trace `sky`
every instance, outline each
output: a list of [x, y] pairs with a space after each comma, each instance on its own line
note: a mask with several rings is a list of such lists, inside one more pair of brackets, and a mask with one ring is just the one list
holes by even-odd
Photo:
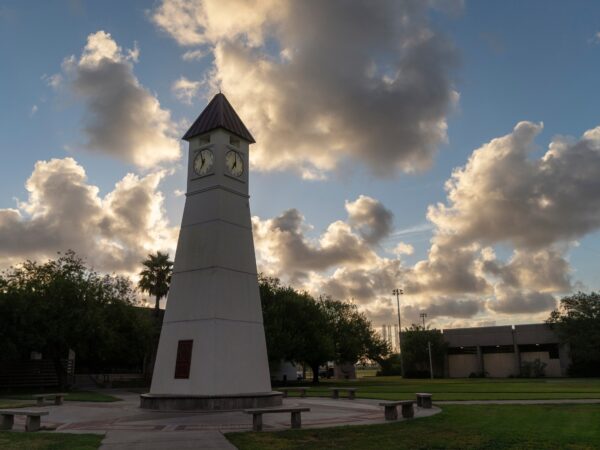
[[29, 259], [43, 260], [71, 248], [98, 270], [135, 276], [145, 255], [160, 249], [174, 254], [184, 202], [187, 148], [180, 138], [216, 92], [222, 90], [257, 140], [250, 150], [251, 168], [250, 192], [258, 270], [313, 294], [355, 302], [376, 325], [395, 323], [393, 288], [402, 288], [403, 320], [418, 323], [420, 312], [427, 312], [430, 326], [451, 327], [543, 322], [562, 295], [600, 289], [597, 275], [600, 240], [600, 3], [589, 1], [341, 1], [242, 0], [82, 1], [28, 2], [0, 0], [0, 268]]

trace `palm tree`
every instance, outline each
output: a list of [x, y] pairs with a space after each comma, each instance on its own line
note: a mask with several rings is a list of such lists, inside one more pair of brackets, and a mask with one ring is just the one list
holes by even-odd
[[147, 259], [141, 263], [146, 267], [140, 273], [140, 278], [138, 285], [141, 290], [151, 295], [155, 296], [155, 313], [158, 317], [160, 300], [166, 296], [168, 292], [171, 280], [173, 262], [169, 258], [169, 254], [158, 251], [154, 254], [149, 254]]

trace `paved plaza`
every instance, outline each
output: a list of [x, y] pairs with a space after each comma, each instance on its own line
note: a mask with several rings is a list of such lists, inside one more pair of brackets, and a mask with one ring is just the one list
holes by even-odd
[[[229, 412], [162, 412], [143, 410], [139, 408], [139, 394], [122, 391], [113, 391], [109, 392], [123, 401], [110, 403], [68, 402], [61, 406], [48, 405], [40, 408], [50, 412], [42, 422], [43, 427], [55, 428], [56, 432], [77, 433], [92, 433], [107, 434], [101, 446], [101, 450], [142, 449], [184, 449], [189, 448], [230, 449], [235, 448], [224, 438], [223, 433], [237, 431], [248, 431], [252, 429], [252, 416], [239, 411]], [[385, 422], [383, 410], [378, 404], [381, 400], [358, 399], [354, 400], [321, 398], [293, 398], [285, 398], [283, 406], [301, 406], [311, 408], [310, 412], [302, 413], [302, 428], [310, 428], [381, 423]], [[263, 415], [263, 431], [283, 430], [290, 428], [290, 413]], [[440, 408], [424, 409], [415, 406], [415, 418], [426, 417], [440, 412]], [[16, 430], [24, 429], [24, 423], [17, 418], [15, 425]]]

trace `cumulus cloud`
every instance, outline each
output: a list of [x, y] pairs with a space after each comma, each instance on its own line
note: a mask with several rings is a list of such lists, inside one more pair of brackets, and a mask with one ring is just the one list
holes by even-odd
[[393, 227], [393, 215], [391, 211], [384, 207], [382, 203], [368, 196], [361, 195], [353, 202], [346, 202], [345, 207], [349, 216], [349, 224], [353, 227], [357, 229], [365, 241], [371, 244], [377, 243], [389, 235]]
[[[492, 140], [473, 152], [466, 165], [455, 170], [446, 184], [449, 202], [429, 207], [428, 218], [436, 226], [428, 258], [417, 263], [407, 274], [407, 291], [433, 295], [446, 293], [463, 294], [477, 294], [490, 297], [489, 308], [502, 313], [528, 313], [546, 311], [555, 305], [554, 295], [572, 291], [571, 269], [566, 257], [570, 242], [600, 228], [600, 181], [596, 175], [600, 169], [600, 127], [586, 131], [579, 140], [555, 136], [544, 155], [533, 159], [530, 154], [535, 150], [534, 139], [543, 125], [521, 121], [510, 134]], [[490, 245], [507, 244], [514, 250], [508, 261], [499, 260]]]
[[193, 100], [197, 95], [202, 83], [198, 81], [194, 81], [190, 80], [185, 77], [181, 77], [175, 81], [172, 86], [171, 89], [175, 96], [181, 101], [188, 104], [191, 104]]
[[257, 139], [252, 155], [252, 164], [262, 170], [296, 169], [306, 178], [320, 178], [339, 167], [343, 160], [358, 161], [379, 175], [392, 175], [400, 171], [412, 172], [429, 167], [439, 145], [446, 140], [447, 115], [459, 96], [452, 86], [451, 73], [457, 58], [453, 45], [429, 24], [428, 12], [433, 2], [407, 1], [310, 1], [297, 2], [286, 0], [240, 1], [224, 0], [163, 0], [151, 16], [155, 24], [175, 39], [180, 45], [212, 49], [214, 64], [208, 80], [215, 87], [219, 85], [232, 102]]
[[474, 151], [466, 165], [454, 171], [446, 185], [449, 205], [439, 204], [429, 208], [428, 217], [437, 227], [439, 242], [449, 246], [459, 246], [475, 241], [485, 244], [505, 242], [523, 249], [539, 249], [559, 241], [575, 239], [600, 227], [600, 179], [597, 175], [600, 164], [600, 126], [588, 131], [578, 140], [557, 137], [552, 140], [548, 150], [541, 158], [533, 159], [529, 157], [534, 148], [533, 139], [542, 130], [542, 125], [529, 122], [520, 122], [510, 134], [493, 140]]
[[159, 249], [172, 251], [178, 231], [169, 226], [165, 216], [163, 195], [157, 190], [164, 173], [155, 173], [140, 177], [130, 173], [117, 183], [112, 191], [101, 198], [97, 187], [88, 183], [84, 168], [71, 158], [37, 162], [33, 172], [26, 183], [28, 200], [19, 202], [16, 209], [0, 209], [0, 266], [5, 267], [28, 258], [35, 259], [55, 256], [56, 252], [72, 249], [86, 258], [96, 269], [109, 272], [133, 272], [147, 253]]
[[551, 294], [540, 292], [516, 290], [504, 287], [500, 287], [496, 293], [495, 299], [488, 302], [488, 306], [494, 311], [501, 313], [508, 314], [538, 313], [553, 310], [556, 306], [556, 299]]
[[278, 271], [286, 271], [291, 281], [305, 279], [311, 271], [323, 271], [340, 264], [366, 264], [377, 255], [360, 236], [352, 232], [351, 227], [343, 221], [337, 221], [331, 224], [318, 240], [312, 241], [303, 234], [307, 227], [304, 222], [304, 218], [297, 209], [291, 209], [272, 219], [262, 221], [257, 217], [253, 218], [254, 235], [255, 243], [261, 251], [261, 257], [268, 266], [276, 267]]
[[[88, 150], [108, 155], [136, 165], [143, 168], [150, 168], [162, 163], [177, 160], [180, 156], [180, 149], [177, 137], [173, 134], [176, 129], [169, 111], [162, 108], [157, 98], [140, 84], [133, 72], [133, 63], [139, 58], [139, 49], [123, 50], [110, 35], [104, 31], [99, 31], [88, 36], [87, 42], [80, 57], [71, 56], [64, 61], [63, 70], [71, 91], [85, 105], [84, 125], [83, 130], [87, 141], [85, 146]], [[48, 77], [47, 82], [53, 86], [59, 86], [63, 77]]]
[[[390, 323], [394, 318], [394, 305], [390, 300], [392, 288], [403, 287], [405, 294], [401, 300], [407, 321], [418, 321], [418, 314], [424, 310], [437, 326], [465, 324], [467, 319], [483, 323], [495, 321], [498, 314], [506, 320], [509, 315], [541, 321], [555, 305], [557, 296], [572, 291], [576, 286], [567, 257], [574, 240], [600, 228], [600, 178], [600, 127], [586, 131], [580, 139], [555, 137], [541, 157], [532, 157], [535, 138], [542, 126], [523, 121], [509, 134], [492, 140], [473, 152], [465, 166], [456, 169], [447, 183], [447, 202], [431, 206], [428, 212], [433, 234], [427, 256], [413, 265], [406, 265], [399, 257], [414, 250], [408, 243], [400, 242], [394, 252], [397, 258], [385, 258], [379, 244], [386, 237], [404, 236], [406, 230], [393, 231], [393, 213], [377, 200], [364, 195], [346, 203], [347, 218], [335, 221], [317, 238], [308, 238], [313, 231], [299, 211], [290, 210], [273, 219], [263, 220], [254, 217], [255, 236], [260, 267], [289, 281], [296, 282], [316, 295], [323, 294], [358, 302], [376, 323]], [[499, 245], [506, 256], [498, 257], [495, 248]]]
[[411, 245], [403, 242], [399, 242], [394, 248], [392, 252], [398, 256], [405, 255], [412, 255], [414, 252], [414, 247]]
[[194, 61], [199, 60], [203, 58], [208, 55], [209, 51], [202, 49], [198, 49], [194, 50], [191, 50], [187, 51], [182, 54], [182, 59], [185, 61]]

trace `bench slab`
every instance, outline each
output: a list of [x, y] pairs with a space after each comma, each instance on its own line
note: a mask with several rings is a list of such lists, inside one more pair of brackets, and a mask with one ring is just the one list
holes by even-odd
[[287, 408], [262, 408], [250, 409], [244, 410], [244, 413], [251, 414], [276, 413], [290, 412], [306, 412], [310, 411], [310, 408], [304, 407], [291, 407]]
[[416, 393], [417, 406], [428, 409], [432, 407], [432, 394], [428, 393]]
[[337, 387], [335, 388], [329, 388], [332, 394], [332, 398], [337, 399], [339, 398], [339, 393], [340, 391], [344, 391], [348, 392], [348, 398], [351, 399], [355, 399], [355, 394], [358, 389], [356, 388], [341, 388]]
[[25, 430], [29, 432], [39, 431], [41, 423], [41, 417], [50, 414], [46, 411], [36, 411], [20, 409], [9, 410], [9, 409], [0, 410], [0, 430], [10, 430], [13, 428], [15, 415], [26, 415], [26, 421]]
[[49, 414], [49, 412], [47, 411], [28, 410], [22, 409], [1, 409], [0, 411], [0, 415], [16, 415], [39, 416], [44, 416]]
[[300, 392], [301, 397], [306, 397], [307, 390], [311, 389], [308, 387], [287, 387], [285, 388], [278, 388], [279, 391], [283, 392], [283, 397], [286, 398], [288, 397], [288, 391], [295, 392]]
[[291, 408], [261, 408], [244, 410], [245, 413], [253, 415], [253, 431], [262, 431], [263, 424], [262, 421], [262, 415], [268, 413], [278, 413], [291, 412], [291, 428], [301, 428], [301, 412], [306, 412], [310, 411], [310, 408], [302, 407], [293, 407]]
[[69, 394], [65, 393], [49, 393], [47, 394], [35, 394], [31, 396], [34, 398], [46, 398], [58, 396], [65, 396]]
[[57, 405], [62, 405], [64, 397], [68, 394], [64, 393], [48, 393], [46, 394], [40, 394], [32, 395], [33, 398], [37, 399], [37, 405], [43, 405], [46, 398], [54, 398], [54, 404]]

